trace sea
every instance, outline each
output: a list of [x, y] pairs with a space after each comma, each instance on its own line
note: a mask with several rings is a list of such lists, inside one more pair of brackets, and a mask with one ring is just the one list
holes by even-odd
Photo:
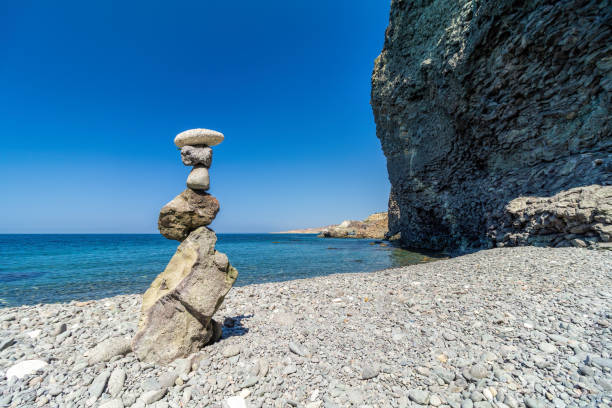
[[[158, 234], [42, 234], [38, 235], [0, 234], [0, 308], [13, 306], [95, 299], [124, 294], [143, 293], [158, 274], [163, 271], [179, 243], [165, 238]], [[313, 234], [218, 234], [217, 250], [227, 254], [231, 263], [240, 272], [235, 286], [300, 279], [339, 273], [370, 272], [424, 262], [435, 259], [431, 254], [424, 254], [384, 245], [376, 240], [319, 238]]]

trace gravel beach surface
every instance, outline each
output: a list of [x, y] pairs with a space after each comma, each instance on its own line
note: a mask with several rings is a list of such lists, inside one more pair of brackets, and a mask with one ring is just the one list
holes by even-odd
[[139, 362], [129, 348], [129, 340], [135, 332], [140, 309], [140, 295], [118, 296], [97, 301], [50, 304], [0, 309], [0, 407], [9, 407], [217, 407], [404, 407], [431, 406], [471, 408], [506, 407], [610, 407], [612, 403], [612, 252], [569, 248], [556, 249], [525, 247], [488, 250], [456, 258], [373, 273], [334, 275], [301, 280], [232, 288], [216, 318], [225, 324], [223, 338], [199, 353], [164, 367]]

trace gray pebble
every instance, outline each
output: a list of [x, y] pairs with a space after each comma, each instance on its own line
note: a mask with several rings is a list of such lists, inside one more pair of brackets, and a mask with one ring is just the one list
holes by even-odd
[[161, 389], [148, 391], [141, 395], [140, 400], [146, 405], [148, 405], [160, 400], [160, 399], [164, 397], [167, 391], [166, 387]]
[[309, 351], [302, 345], [294, 341], [290, 341], [292, 342], [289, 342], [289, 350], [294, 353], [300, 356], [305, 357], [310, 357], [311, 355]]
[[104, 391], [106, 387], [108, 381], [111, 374], [109, 371], [104, 371], [95, 378], [89, 387], [88, 391], [89, 393], [89, 397], [87, 401], [88, 404], [91, 405], [101, 396]]
[[546, 408], [546, 403], [543, 401], [534, 397], [527, 397], [523, 400], [527, 408]]
[[101, 404], [99, 408], [124, 408], [124, 404], [122, 400], [120, 399], [111, 399]]
[[430, 394], [428, 391], [417, 389], [413, 389], [408, 392], [408, 396], [410, 400], [422, 405], [426, 405], [429, 404], [430, 398]]
[[231, 345], [223, 349], [222, 354], [225, 358], [228, 358], [236, 356], [240, 354], [241, 350], [240, 346], [236, 345]]
[[372, 379], [378, 376], [380, 371], [376, 368], [370, 365], [366, 365], [363, 369], [362, 371], [362, 375], [361, 376], [362, 380], [367, 380]]
[[125, 370], [120, 367], [116, 367], [112, 372], [109, 379], [107, 387], [107, 391], [112, 397], [116, 397], [121, 391], [125, 382], [126, 378], [126, 374]]

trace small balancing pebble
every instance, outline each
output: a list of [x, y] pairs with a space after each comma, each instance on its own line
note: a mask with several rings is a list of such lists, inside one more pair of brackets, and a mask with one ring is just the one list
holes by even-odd
[[174, 140], [175, 145], [180, 148], [187, 145], [194, 146], [201, 145], [214, 146], [220, 144], [224, 139], [224, 135], [221, 133], [213, 130], [205, 129], [191, 129], [178, 134]]
[[196, 165], [192, 170], [189, 175], [187, 179], [187, 187], [188, 187], [194, 190], [208, 190], [209, 188], [210, 182], [208, 169], [204, 166], [200, 165]]

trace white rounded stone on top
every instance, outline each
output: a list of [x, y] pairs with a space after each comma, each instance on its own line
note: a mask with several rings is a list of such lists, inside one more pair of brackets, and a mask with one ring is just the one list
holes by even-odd
[[185, 146], [194, 146], [201, 145], [214, 146], [220, 144], [224, 139], [224, 135], [221, 133], [213, 130], [205, 129], [191, 129], [180, 133], [175, 137], [174, 142], [177, 147], [181, 148]]

